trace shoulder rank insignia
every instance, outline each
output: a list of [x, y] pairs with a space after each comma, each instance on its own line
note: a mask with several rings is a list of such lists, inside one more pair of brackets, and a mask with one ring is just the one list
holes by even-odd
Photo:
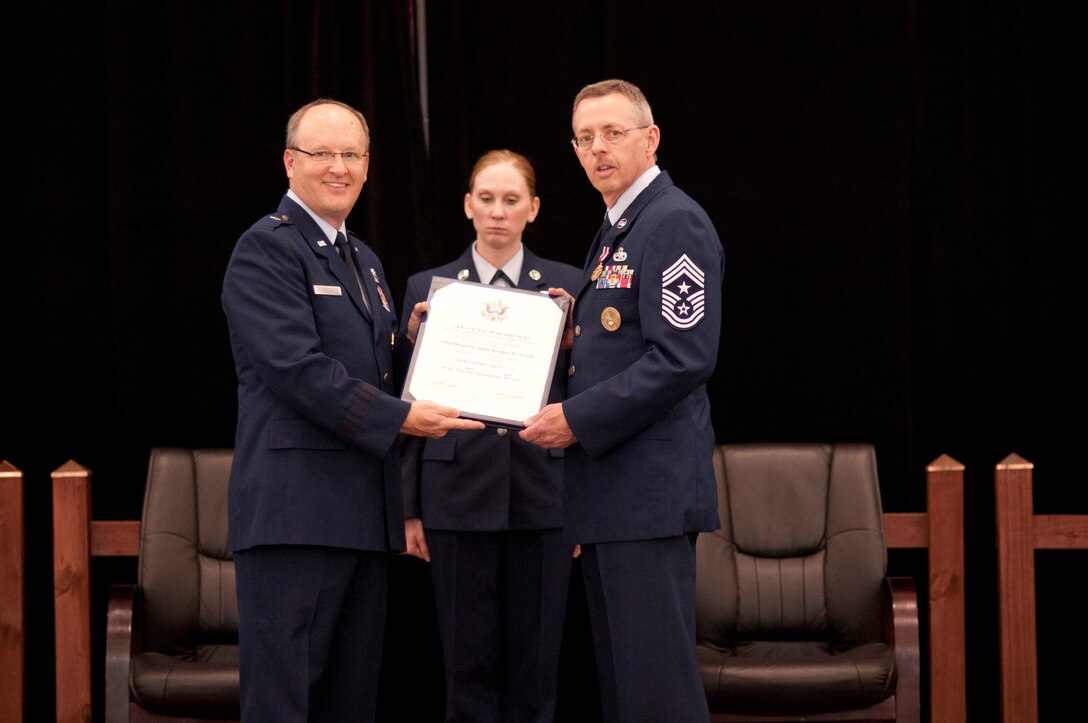
[[699, 323], [704, 316], [705, 299], [704, 294], [705, 275], [685, 253], [662, 272], [662, 315], [669, 324], [678, 329], [691, 329]]

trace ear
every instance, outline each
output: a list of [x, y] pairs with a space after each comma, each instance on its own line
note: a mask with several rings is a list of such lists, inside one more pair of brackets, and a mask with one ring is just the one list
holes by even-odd
[[289, 178], [293, 178], [293, 166], [295, 158], [294, 153], [289, 149], [285, 149], [283, 158], [287, 177]]
[[655, 123], [647, 129], [646, 137], [647, 145], [647, 157], [652, 158], [656, 154], [660, 141], [660, 129]]
[[535, 196], [534, 196], [531, 202], [530, 206], [530, 210], [528, 216], [528, 222], [530, 223], [534, 221], [539, 212], [540, 204], [540, 198]]
[[369, 170], [370, 154], [364, 156], [362, 165], [361, 172], [357, 174], [358, 178], [358, 182], [361, 184], [365, 183], [367, 179]]
[[464, 199], [464, 211], [466, 216], [469, 220], [473, 219], [473, 216], [471, 208], [471, 194], [466, 192]]

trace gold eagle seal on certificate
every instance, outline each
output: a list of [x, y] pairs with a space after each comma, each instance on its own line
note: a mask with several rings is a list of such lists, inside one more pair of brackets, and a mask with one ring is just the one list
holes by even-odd
[[484, 303], [484, 309], [480, 312], [483, 317], [493, 321], [503, 321], [509, 307], [500, 300], [494, 301], [488, 301]]

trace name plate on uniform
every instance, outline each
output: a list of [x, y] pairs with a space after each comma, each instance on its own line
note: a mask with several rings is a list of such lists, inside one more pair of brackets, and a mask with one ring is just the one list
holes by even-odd
[[406, 401], [424, 399], [459, 409], [461, 416], [510, 427], [523, 427], [522, 422], [546, 405], [570, 300], [536, 292], [438, 277], [433, 277], [428, 298], [429, 309], [420, 326], [402, 395]]

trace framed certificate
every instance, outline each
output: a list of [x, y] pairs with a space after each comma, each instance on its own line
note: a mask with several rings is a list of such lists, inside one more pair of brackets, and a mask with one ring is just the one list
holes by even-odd
[[462, 416], [509, 427], [522, 427], [524, 421], [546, 405], [570, 300], [530, 291], [433, 276], [428, 298], [429, 309], [418, 332], [402, 396], [407, 401], [422, 399], [457, 408]]

